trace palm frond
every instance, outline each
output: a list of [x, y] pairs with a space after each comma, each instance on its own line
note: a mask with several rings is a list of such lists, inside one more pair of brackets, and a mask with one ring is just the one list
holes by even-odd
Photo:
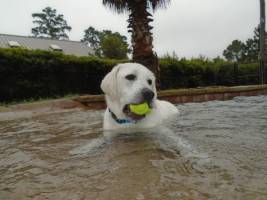
[[[118, 12], [118, 13], [122, 13], [128, 11], [129, 9], [129, 5], [134, 5], [132, 4], [136, 3], [138, 4], [141, 0], [103, 0], [103, 5], [104, 5]], [[165, 8], [169, 5], [171, 0], [143, 0], [147, 2], [148, 7], [150, 7], [154, 10], [158, 9], [159, 8]]]
[[148, 2], [148, 3], [153, 10], [155, 10], [159, 8], [165, 8], [170, 4], [171, 0], [147, 0]]
[[102, 0], [103, 5], [104, 5], [118, 12], [118, 13], [122, 13], [126, 11], [128, 11], [128, 1], [126, 0]]

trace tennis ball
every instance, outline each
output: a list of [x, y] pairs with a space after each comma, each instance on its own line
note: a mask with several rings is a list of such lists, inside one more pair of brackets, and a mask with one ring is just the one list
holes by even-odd
[[138, 115], [144, 115], [150, 112], [151, 112], [151, 110], [149, 106], [145, 101], [144, 103], [135, 105], [134, 104], [130, 104], [130, 108], [131, 112], [132, 112]]

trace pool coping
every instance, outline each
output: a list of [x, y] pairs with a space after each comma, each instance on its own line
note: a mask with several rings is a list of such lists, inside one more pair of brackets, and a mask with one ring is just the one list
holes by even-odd
[[[158, 98], [162, 100], [166, 100], [176, 104], [183, 103], [201, 102], [217, 100], [228, 100], [232, 99], [237, 96], [250, 96], [267, 95], [267, 85], [250, 85], [248, 86], [240, 86], [226, 87], [222, 86], [204, 87], [195, 88], [181, 89], [176, 89], [161, 91], [158, 92]], [[85, 95], [79, 96], [71, 99], [82, 104], [88, 109], [103, 109], [106, 107], [105, 103], [105, 99], [104, 95]]]
[[[232, 99], [237, 96], [250, 96], [267, 95], [267, 85], [251, 85], [249, 86], [221, 87], [209, 87], [197, 88], [179, 89], [160, 91], [158, 93], [158, 98], [162, 100], [166, 100], [176, 104], [189, 103], [196, 102], [194, 103], [201, 102], [219, 100], [228, 100]], [[25, 111], [32, 111], [37, 113], [41, 113], [59, 110], [71, 109], [75, 108], [79, 108], [91, 110], [98, 110], [106, 108], [105, 99], [104, 95], [83, 95], [77, 97], [49, 100], [40, 101], [29, 103], [25, 103], [7, 106], [8, 107], [0, 106], [0, 113], [4, 112]]]

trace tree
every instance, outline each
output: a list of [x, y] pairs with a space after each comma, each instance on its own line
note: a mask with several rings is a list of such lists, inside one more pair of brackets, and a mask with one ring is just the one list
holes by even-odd
[[242, 59], [244, 54], [245, 44], [239, 40], [235, 40], [225, 49], [227, 50], [224, 50], [223, 54], [226, 59], [230, 61], [234, 61], [238, 62]]
[[102, 0], [103, 4], [118, 12], [118, 13], [129, 12], [128, 26], [129, 30], [132, 34], [133, 59], [133, 61], [140, 63], [144, 65], [154, 72], [159, 82], [159, 66], [158, 59], [156, 55], [153, 51], [153, 47], [152, 42], [153, 40], [151, 31], [153, 27], [149, 23], [153, 21], [152, 16], [149, 10], [153, 10], [154, 11], [158, 8], [162, 7], [166, 7], [170, 0]]
[[100, 40], [100, 36], [101, 32], [97, 30], [93, 27], [90, 26], [90, 27], [85, 30], [84, 33], [84, 38], [80, 41], [88, 45], [93, 49], [95, 50], [95, 49], [99, 48]]
[[234, 40], [223, 52], [224, 57], [228, 60], [230, 61], [245, 62], [249, 63], [256, 62], [258, 61], [260, 48], [259, 42], [260, 43], [259, 35], [260, 30], [257, 26], [254, 30], [254, 34], [253, 38], [249, 38], [244, 44], [242, 41], [238, 40]]
[[36, 37], [46, 37], [54, 39], [67, 39], [69, 38], [66, 32], [66, 31], [70, 31], [72, 28], [68, 26], [67, 22], [62, 14], [57, 14], [57, 13], [56, 9], [52, 9], [51, 7], [45, 7], [47, 8], [43, 9], [41, 13], [33, 13], [32, 16], [35, 20], [34, 19], [33, 23], [38, 25], [36, 27], [32, 28], [32, 34]]
[[104, 57], [112, 58], [121, 59], [127, 58], [127, 54], [129, 51], [127, 42], [127, 38], [125, 36], [121, 36], [118, 32], [114, 33], [110, 32], [106, 32], [104, 31], [101, 36], [100, 41], [100, 46], [102, 53]]
[[88, 45], [94, 50], [96, 55], [100, 57], [104, 57], [116, 59], [122, 59], [127, 58], [127, 53], [131, 52], [128, 46], [129, 46], [127, 42], [127, 37], [120, 34], [121, 33], [115, 32], [115, 33], [109, 30], [97, 31], [94, 27], [90, 27], [84, 31], [84, 37], [81, 41]]
[[243, 61], [245, 62], [249, 62], [249, 63], [253, 62], [257, 62], [259, 58], [260, 46], [260, 27], [256, 27], [254, 31], [254, 35], [253, 38], [250, 38], [246, 41], [245, 46], [244, 56]]

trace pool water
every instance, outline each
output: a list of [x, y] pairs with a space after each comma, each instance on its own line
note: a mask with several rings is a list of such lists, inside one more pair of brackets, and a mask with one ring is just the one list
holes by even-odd
[[18, 199], [22, 200], [27, 199], [88, 200], [141, 200], [145, 199], [160, 200], [199, 200], [206, 199], [267, 200], [267, 96], [259, 96], [257, 97], [239, 97], [229, 101], [218, 101], [177, 105], [181, 113], [174, 119], [169, 121], [165, 126], [147, 130], [137, 130], [131, 133], [123, 132], [119, 134], [103, 132], [102, 127], [103, 111], [89, 111], [77, 109], [35, 113], [37, 112], [24, 111], [0, 113], [0, 200]]

